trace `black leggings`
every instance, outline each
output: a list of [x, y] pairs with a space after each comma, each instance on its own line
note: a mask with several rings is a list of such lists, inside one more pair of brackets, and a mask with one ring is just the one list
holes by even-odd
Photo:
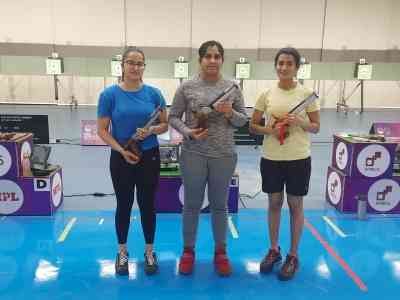
[[134, 199], [134, 192], [136, 186], [136, 196], [140, 211], [142, 228], [146, 244], [153, 244], [154, 240], [156, 224], [155, 201], [155, 195], [159, 180], [160, 166], [160, 160], [159, 147], [143, 151], [143, 156], [138, 164], [134, 165], [127, 163], [121, 154], [113, 150], [111, 151], [110, 166], [111, 177], [117, 200], [117, 205], [115, 217], [115, 225], [119, 244], [125, 244], [127, 240], [130, 222], [131, 211]]

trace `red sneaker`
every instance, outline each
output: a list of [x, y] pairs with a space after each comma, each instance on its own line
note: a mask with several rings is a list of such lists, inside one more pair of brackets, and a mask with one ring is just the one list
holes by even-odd
[[190, 275], [193, 271], [195, 256], [194, 249], [185, 247], [182, 255], [179, 262], [179, 273], [185, 275]]
[[221, 276], [228, 276], [232, 273], [232, 269], [228, 258], [226, 254], [226, 250], [224, 249], [217, 249], [214, 256], [214, 266], [217, 273]]

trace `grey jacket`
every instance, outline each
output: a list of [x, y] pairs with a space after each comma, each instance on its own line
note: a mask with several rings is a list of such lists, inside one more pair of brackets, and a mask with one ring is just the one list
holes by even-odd
[[228, 119], [221, 113], [211, 110], [208, 115], [208, 138], [204, 140], [192, 140], [188, 139], [190, 130], [197, 127], [198, 124], [193, 112], [196, 108], [210, 104], [220, 93], [233, 84], [230, 80], [221, 79], [216, 82], [208, 82], [203, 80], [198, 76], [191, 80], [184, 82], [177, 90], [174, 97], [172, 106], [169, 113], [169, 124], [184, 136], [184, 140], [182, 150], [196, 153], [210, 157], [218, 157], [231, 156], [236, 153], [235, 148], [233, 134], [237, 127], [241, 127], [245, 125], [248, 119], [245, 109], [244, 104], [243, 96], [240, 90], [236, 89], [229, 97], [229, 101], [232, 101], [233, 110], [233, 114], [232, 118]]

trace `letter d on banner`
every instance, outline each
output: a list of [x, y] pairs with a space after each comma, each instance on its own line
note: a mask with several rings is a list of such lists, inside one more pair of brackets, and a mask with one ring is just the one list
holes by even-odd
[[50, 179], [46, 178], [47, 179], [41, 178], [35, 178], [34, 181], [34, 191], [39, 192], [49, 192], [50, 190]]

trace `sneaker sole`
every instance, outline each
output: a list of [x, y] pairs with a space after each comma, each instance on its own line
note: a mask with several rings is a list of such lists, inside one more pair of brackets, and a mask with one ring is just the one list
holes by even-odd
[[228, 273], [220, 273], [219, 271], [215, 270], [216, 274], [220, 276], [221, 277], [227, 277], [231, 276], [232, 272], [232, 271]]
[[178, 269], [178, 273], [182, 275], [191, 275], [192, 274], [194, 270], [194, 266], [191, 268], [193, 269], [187, 272], [183, 272], [182, 270]]
[[124, 271], [116, 272], [116, 275], [121, 276], [125, 276], [129, 275], [129, 271], [127, 270], [128, 271]]
[[180, 276], [181, 275], [186, 275], [184, 276], [191, 275], [193, 273], [193, 269], [192, 271], [186, 272], [179, 271]]
[[191, 275], [193, 273], [194, 269], [194, 263], [195, 265], [194, 260], [192, 266], [192, 267], [190, 271], [186, 272], [182, 271], [180, 265], [179, 265], [178, 269], [178, 273], [182, 275]]
[[293, 279], [294, 275], [290, 276], [284, 276], [280, 274], [278, 274], [278, 279], [281, 281], [288, 281], [292, 279]]
[[145, 269], [145, 274], [148, 275], [153, 275], [157, 273], [158, 273], [158, 268], [153, 269], [149, 270]]
[[294, 273], [290, 276], [285, 276], [280, 273], [278, 273], [278, 279], [281, 281], [288, 281], [294, 278], [298, 270], [297, 268]]

